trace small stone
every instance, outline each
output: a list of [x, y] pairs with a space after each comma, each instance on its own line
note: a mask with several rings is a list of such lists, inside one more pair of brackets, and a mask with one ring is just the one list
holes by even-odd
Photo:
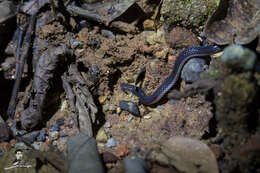
[[67, 128], [73, 128], [74, 122], [73, 120], [70, 120], [67, 126], [69, 127]]
[[142, 159], [137, 157], [135, 158], [124, 158], [123, 162], [124, 164], [124, 170], [125, 170], [124, 172], [142, 173], [146, 173], [149, 168], [147, 163]]
[[106, 95], [104, 96], [100, 96], [98, 99], [100, 103], [101, 104], [102, 104], [106, 101], [107, 97]]
[[25, 141], [32, 143], [36, 141], [34, 140], [37, 140], [38, 135], [39, 137], [40, 131], [34, 131], [32, 132], [31, 132], [22, 136], [24, 140], [27, 140]]
[[224, 51], [221, 57], [221, 61], [230, 67], [234, 69], [241, 69], [247, 71], [252, 70], [254, 67], [256, 59], [256, 55], [254, 52], [247, 48], [245, 48], [239, 45], [230, 45], [224, 49]]
[[108, 152], [107, 151], [103, 153], [102, 156], [104, 162], [107, 163], [114, 163], [118, 161], [120, 159], [113, 154], [114, 153]]
[[159, 110], [163, 110], [165, 107], [162, 105], [158, 105], [157, 108]]
[[121, 111], [120, 107], [117, 107], [116, 112], [118, 114], [120, 114], [122, 110]]
[[142, 118], [147, 119], [151, 119], [152, 116], [150, 115], [146, 115]]
[[144, 30], [154, 30], [155, 29], [154, 25], [154, 21], [150, 19], [148, 19], [143, 22], [143, 26]]
[[57, 125], [53, 125], [50, 130], [50, 132], [59, 131], [60, 131], [60, 127]]
[[204, 71], [205, 69], [206, 61], [204, 59], [198, 58], [193, 58], [190, 60], [185, 64], [181, 73], [181, 77], [184, 81], [189, 82], [194, 82], [200, 79], [200, 73]]
[[165, 34], [163, 30], [161, 29], [159, 30], [156, 31], [158, 32], [152, 32], [152, 34], [147, 35], [146, 40], [146, 42], [150, 45], [155, 45], [157, 43], [165, 43], [164, 34]]
[[110, 112], [115, 112], [116, 110], [116, 106], [113, 104], [107, 104], [103, 105], [103, 111], [105, 112], [112, 111]]
[[115, 147], [116, 145], [116, 140], [115, 142], [114, 138], [110, 138], [110, 140], [109, 138], [106, 144], [106, 147], [110, 148], [111, 147]]
[[109, 138], [109, 134], [102, 128], [98, 131], [96, 138], [97, 142], [101, 142], [106, 143]]
[[169, 102], [171, 104], [175, 104], [176, 102], [176, 100], [172, 99], [170, 99]]
[[16, 149], [27, 150], [28, 148], [29, 147], [22, 142], [19, 142], [14, 145], [14, 146]]
[[45, 129], [41, 131], [39, 135], [38, 135], [36, 139], [38, 142], [42, 142], [45, 141], [47, 133], [47, 129], [46, 131]]
[[115, 39], [115, 35], [113, 34], [114, 33], [108, 30], [101, 30], [101, 35], [109, 39]]
[[59, 135], [59, 132], [58, 131], [54, 131], [49, 134], [49, 139], [53, 141], [57, 139], [58, 139]]
[[107, 121], [104, 125], [103, 127], [106, 128], [110, 128], [111, 126], [110, 122]]
[[117, 156], [120, 157], [127, 155], [129, 153], [129, 149], [127, 144], [121, 144], [117, 146], [115, 150]]
[[164, 48], [164, 49], [160, 51], [156, 51], [154, 54], [154, 56], [158, 59], [166, 59], [167, 57], [168, 52], [169, 52], [168, 48]]
[[56, 119], [56, 124], [59, 126], [63, 126], [64, 124], [64, 119], [58, 119], [57, 121]]
[[134, 102], [122, 100], [121, 101], [120, 99], [119, 106], [122, 110], [125, 110], [136, 116], [140, 116], [139, 108], [138, 107], [136, 103]]
[[195, 34], [189, 30], [186, 29], [181, 27], [174, 27], [170, 32], [169, 36], [166, 38], [169, 43], [171, 47], [176, 48], [184, 48], [196, 45], [199, 45], [200, 43]]
[[80, 45], [80, 42], [77, 40], [73, 40], [71, 44], [73, 49], [74, 48], [75, 48]]
[[[159, 153], [154, 153], [154, 154], [158, 159], [157, 161], [160, 163], [165, 163], [165, 164], [174, 166], [179, 172], [192, 173], [202, 172], [207, 173], [218, 173], [218, 167], [216, 159], [214, 154], [207, 145], [200, 141], [188, 138], [182, 137], [171, 137], [170, 139], [163, 143], [163, 144]], [[160, 153], [161, 153], [165, 153], [167, 157], [166, 161], [163, 157], [159, 157]]]
[[65, 133], [61, 134], [60, 133], [59, 137], [65, 137], [69, 135], [67, 134], [63, 134]]
[[40, 145], [37, 143], [33, 143], [32, 145], [35, 150], [40, 150]]
[[134, 148], [133, 146], [131, 150], [136, 153], [137, 153], [141, 150], [140, 149], [138, 146], [134, 146]]

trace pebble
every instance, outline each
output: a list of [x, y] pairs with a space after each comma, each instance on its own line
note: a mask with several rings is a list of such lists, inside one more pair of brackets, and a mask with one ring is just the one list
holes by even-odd
[[160, 105], [158, 106], [157, 107], [158, 110], [163, 110], [165, 107], [161, 105]]
[[116, 145], [116, 140], [115, 142], [114, 138], [111, 138], [107, 140], [106, 147], [110, 148], [111, 147], [115, 147]]
[[67, 134], [63, 134], [65, 133], [61, 134], [60, 133], [59, 137], [65, 137], [69, 135]]
[[133, 146], [135, 147], [132, 147], [131, 151], [132, 149], [132, 152], [138, 153], [140, 150], [141, 149], [137, 146]]
[[74, 122], [73, 120], [70, 120], [68, 126], [67, 124], [68, 128], [73, 128]]
[[59, 131], [60, 131], [60, 127], [57, 125], [53, 125], [50, 130], [50, 132]]
[[170, 98], [169, 103], [173, 105], [174, 104], [176, 103], [176, 100], [172, 99], [171, 100]]
[[127, 111], [136, 116], [140, 116], [139, 107], [138, 109], [137, 103], [129, 101], [121, 100], [120, 99], [119, 106], [122, 110], [123, 110]]
[[193, 58], [190, 60], [185, 64], [181, 73], [181, 78], [186, 82], [194, 82], [200, 79], [200, 73], [204, 71], [205, 69], [206, 61], [204, 59], [198, 58]]
[[32, 145], [35, 150], [40, 150], [40, 145], [36, 143], [33, 143]]
[[106, 128], [111, 128], [111, 126], [110, 122], [107, 121], [104, 125], [103, 127]]
[[119, 145], [115, 148], [115, 150], [116, 156], [121, 157], [127, 155], [129, 153], [129, 149], [127, 144], [121, 144]]
[[28, 145], [27, 147], [23, 142], [20, 142], [16, 143], [14, 147], [17, 149], [21, 149], [24, 150], [28, 149]]
[[64, 124], [64, 119], [58, 119], [57, 121], [56, 119], [56, 124], [59, 126], [63, 126]]
[[102, 155], [102, 157], [105, 163], [113, 163], [117, 161], [118, 160], [120, 159], [112, 153], [107, 151], [105, 151]]
[[110, 112], [115, 112], [116, 110], [116, 106], [113, 104], [107, 104], [103, 105], [103, 111], [105, 112], [112, 111]]
[[42, 142], [45, 141], [47, 133], [47, 129], [46, 131], [45, 129], [41, 131], [39, 135], [38, 135], [36, 139], [38, 142]]
[[113, 34], [114, 33], [108, 30], [101, 30], [101, 35], [109, 39], [115, 39], [115, 35]]
[[98, 132], [96, 138], [97, 142], [105, 142], [103, 143], [107, 142], [108, 138], [109, 140], [109, 135], [102, 127]]
[[73, 49], [74, 48], [75, 48], [80, 45], [80, 42], [77, 40], [73, 40], [71, 44]]
[[142, 118], [147, 119], [149, 119], [153, 116], [149, 115], [146, 115]]
[[50, 140], [54, 141], [54, 140], [58, 139], [59, 135], [59, 132], [58, 131], [54, 131], [50, 133], [49, 136]]
[[246, 71], [251, 70], [253, 69], [256, 61], [256, 55], [254, 52], [247, 48], [245, 48], [239, 45], [231, 45], [227, 47], [226, 47], [220, 59], [221, 59], [222, 62], [234, 69], [242, 69]]
[[123, 160], [124, 166], [124, 172], [127, 173], [146, 173], [148, 169], [149, 168], [147, 163], [143, 159], [139, 158], [126, 158]]
[[31, 132], [22, 136], [24, 140], [26, 140], [28, 142], [33, 143], [37, 138], [38, 135], [39, 137], [40, 131], [34, 131], [32, 132]]

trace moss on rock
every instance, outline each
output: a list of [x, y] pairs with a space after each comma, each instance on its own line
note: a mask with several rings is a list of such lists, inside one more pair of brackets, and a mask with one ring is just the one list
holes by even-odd
[[204, 1], [196, 0], [164, 0], [162, 6], [161, 10], [161, 14], [165, 22], [168, 26], [172, 26], [176, 24], [180, 24], [185, 27], [190, 28], [197, 28], [205, 24], [206, 21], [209, 15], [213, 13], [213, 12], [216, 8], [218, 3], [216, 0], [202, 0]]

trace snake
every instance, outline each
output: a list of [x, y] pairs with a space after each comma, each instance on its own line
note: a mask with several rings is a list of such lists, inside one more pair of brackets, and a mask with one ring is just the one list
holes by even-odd
[[194, 46], [187, 48], [179, 54], [177, 58], [172, 71], [169, 75], [154, 92], [150, 95], [146, 95], [146, 94], [141, 88], [134, 85], [132, 85], [124, 83], [120, 84], [121, 89], [125, 92], [129, 92], [137, 96], [141, 104], [148, 105], [152, 105], [158, 103], [161, 99], [176, 83], [180, 75], [182, 69], [186, 62], [190, 59], [196, 57], [201, 57], [208, 56], [212, 55], [221, 51], [221, 47], [214, 45], [208, 45], [206, 46]]

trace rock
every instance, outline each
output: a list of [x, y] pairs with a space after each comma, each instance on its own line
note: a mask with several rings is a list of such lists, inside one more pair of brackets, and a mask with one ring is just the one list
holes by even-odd
[[2, 1], [0, 4], [0, 24], [1, 24], [5, 21], [9, 20], [9, 19], [14, 17], [16, 15], [15, 10], [16, 12], [16, 7], [14, 5], [11, 1]]
[[67, 143], [68, 157], [68, 163], [69, 173], [80, 173], [84, 172], [93, 173], [101, 173], [105, 172], [101, 159], [98, 152], [97, 145], [95, 139], [84, 134], [81, 133], [75, 136], [71, 137], [70, 137]]
[[63, 126], [65, 124], [64, 119], [58, 119], [57, 121], [56, 119], [56, 124], [59, 126]]
[[115, 142], [114, 138], [110, 138], [110, 140], [109, 138], [106, 144], [106, 147], [110, 148], [111, 147], [115, 147], [116, 145], [116, 140]]
[[164, 30], [161, 28], [156, 31], [158, 32], [150, 31], [146, 31], [142, 33], [144, 35], [146, 42], [150, 45], [155, 45], [156, 43], [160, 43], [158, 44], [163, 43], [161, 44], [165, 43], [165, 37], [164, 39], [165, 34]]
[[221, 0], [218, 7], [214, 13], [209, 17], [205, 26], [204, 27], [204, 32], [205, 36], [210, 42], [215, 43], [219, 45], [226, 45], [234, 43], [241, 45], [245, 45], [253, 42], [258, 43], [257, 47], [259, 51], [260, 46], [259, 42], [260, 24], [260, 17], [259, 13], [260, 7], [260, 0], [241, 1], [231, 0], [232, 1]]
[[144, 30], [154, 30], [155, 29], [155, 25], [153, 20], [149, 19], [148, 19], [143, 22], [143, 26]]
[[153, 157], [154, 157], [153, 160], [157, 161], [164, 164], [171, 165], [181, 172], [186, 173], [218, 173], [218, 167], [216, 159], [214, 154], [209, 148], [207, 145], [197, 140], [189, 139], [191, 138], [179, 137], [172, 137], [162, 145], [161, 150], [161, 151], [156, 153], [152, 153]]
[[175, 48], [187, 48], [187, 47], [199, 45], [200, 43], [195, 34], [191, 31], [181, 27], [176, 27], [172, 29], [169, 34], [166, 35], [166, 39], [170, 46], [170, 47]]
[[7, 124], [5, 123], [0, 123], [0, 142], [8, 141], [10, 137], [10, 131]]
[[60, 137], [65, 137], [69, 135], [67, 134], [63, 133], [58, 136]]
[[57, 125], [53, 125], [50, 130], [50, 132], [59, 131], [60, 131], [60, 127]]
[[102, 127], [98, 132], [96, 136], [97, 143], [98, 142], [105, 142], [103, 143], [107, 142], [108, 138], [109, 140], [109, 135]]
[[215, 155], [216, 159], [219, 160], [223, 158], [225, 154], [223, 150], [224, 149], [219, 146], [215, 144], [209, 146], [212, 151]]
[[115, 150], [117, 156], [120, 157], [127, 155], [129, 153], [129, 149], [127, 144], [121, 144], [117, 146]]
[[101, 30], [101, 35], [109, 39], [115, 39], [115, 35], [113, 34], [114, 33], [108, 30], [103, 30], [105, 29]]
[[200, 79], [200, 73], [204, 71], [204, 68], [206, 64], [206, 61], [204, 59], [198, 58], [193, 58], [187, 62], [184, 66], [181, 73], [181, 77], [184, 81], [189, 82], [194, 82]]
[[35, 150], [40, 150], [40, 143], [33, 143], [32, 145]]
[[113, 163], [119, 160], [119, 158], [112, 153], [110, 152], [105, 151], [107, 152], [105, 152], [102, 154], [103, 160], [105, 163]]
[[42, 130], [39, 135], [38, 135], [36, 139], [38, 142], [42, 142], [45, 141], [47, 133], [47, 131], [46, 130]]
[[19, 143], [16, 143], [14, 147], [17, 149], [26, 150], [30, 148], [26, 145], [26, 144], [22, 142], [17, 142]]
[[133, 151], [131, 152], [137, 153], [141, 150], [140, 149], [138, 146], [134, 146], [134, 148], [133, 146], [131, 150]]
[[217, 6], [217, 2], [214, 0], [203, 1], [197, 0], [188, 1], [178, 0], [164, 0], [160, 11], [161, 14], [163, 19], [168, 26], [176, 26], [176, 23], [178, 23], [185, 27], [192, 28], [198, 28], [205, 23], [209, 14], [213, 13], [215, 9]]
[[224, 51], [221, 57], [221, 61], [230, 67], [234, 69], [241, 69], [245, 71], [248, 71], [253, 69], [255, 64], [256, 59], [256, 55], [254, 52], [247, 48], [245, 48], [239, 45], [230, 45], [224, 49]]
[[129, 159], [131, 158], [126, 158], [123, 160], [124, 164], [124, 172], [127, 173], [146, 173], [148, 169], [148, 167], [147, 163], [143, 160], [139, 158]]
[[136, 116], [139, 116], [140, 114], [138, 106], [135, 102], [128, 101], [122, 100], [120, 100], [119, 105], [120, 109], [125, 110]]
[[49, 139], [53, 141], [57, 139], [58, 139], [59, 135], [59, 132], [57, 131], [52, 131], [54, 132], [50, 132], [49, 137]]
[[28, 142], [33, 143], [36, 139], [38, 135], [39, 137], [40, 131], [34, 131], [32, 132], [31, 132], [22, 136], [24, 140], [26, 140]]

